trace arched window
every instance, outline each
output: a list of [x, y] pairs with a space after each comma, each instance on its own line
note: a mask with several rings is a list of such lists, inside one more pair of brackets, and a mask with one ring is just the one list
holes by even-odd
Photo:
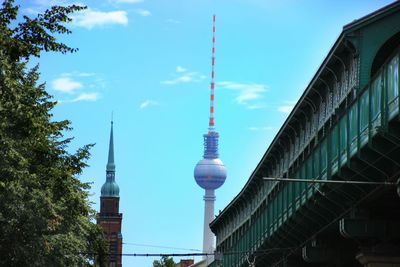
[[377, 73], [380, 68], [387, 60], [392, 54], [397, 47], [399, 47], [400, 43], [400, 32], [398, 32], [386, 41], [381, 47], [378, 51], [373, 61], [371, 68], [371, 78]]

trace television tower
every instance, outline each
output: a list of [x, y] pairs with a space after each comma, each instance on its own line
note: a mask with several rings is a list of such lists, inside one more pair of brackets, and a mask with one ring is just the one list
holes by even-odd
[[221, 186], [225, 181], [227, 173], [226, 174], [226, 169], [223, 163], [218, 157], [218, 141], [219, 135], [214, 128], [214, 91], [215, 83], [214, 85], [215, 39], [215, 15], [213, 15], [213, 25], [212, 48], [212, 65], [210, 89], [210, 112], [208, 133], [203, 135], [204, 141], [204, 152], [203, 159], [200, 160], [195, 167], [194, 172], [194, 177], [198, 185], [204, 189], [205, 189], [204, 202], [205, 200], [204, 219], [203, 246], [203, 252], [208, 253], [214, 253], [214, 235], [211, 231], [209, 225], [213, 219], [214, 215], [215, 190]]

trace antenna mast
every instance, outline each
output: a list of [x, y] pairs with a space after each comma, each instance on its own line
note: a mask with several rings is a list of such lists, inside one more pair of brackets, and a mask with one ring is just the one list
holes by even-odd
[[214, 73], [215, 53], [215, 36], [216, 26], [215, 28], [216, 17], [217, 16], [213, 15], [213, 27], [212, 46], [212, 69], [211, 74], [210, 93], [210, 108], [209, 127], [209, 132], [215, 131], [214, 130], [214, 86], [215, 88], [214, 79]]

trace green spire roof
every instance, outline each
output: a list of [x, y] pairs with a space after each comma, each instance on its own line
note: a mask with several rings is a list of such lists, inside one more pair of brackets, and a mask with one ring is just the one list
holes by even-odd
[[101, 189], [101, 196], [104, 197], [119, 197], [119, 187], [115, 181], [115, 171], [114, 154], [113, 133], [113, 121], [111, 121], [111, 126], [110, 139], [109, 146], [108, 161], [106, 167], [106, 181], [103, 185]]
[[113, 135], [113, 121], [111, 121], [111, 129], [110, 136], [109, 147], [108, 160], [106, 170], [109, 171], [115, 171], [114, 156], [114, 152]]

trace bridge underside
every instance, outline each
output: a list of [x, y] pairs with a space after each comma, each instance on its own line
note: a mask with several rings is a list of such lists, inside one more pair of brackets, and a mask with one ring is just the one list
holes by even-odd
[[[308, 184], [304, 195], [298, 201], [299, 209], [293, 213], [289, 210], [286, 215], [288, 219], [280, 225], [272, 226], [271, 235], [266, 231], [260, 245], [250, 258], [255, 256], [256, 266], [363, 266], [362, 261], [389, 262], [399, 264], [386, 266], [400, 266], [400, 199], [395, 186], [385, 185], [319, 184]], [[400, 122], [397, 118], [388, 125], [387, 130], [379, 130], [369, 143], [356, 154], [331, 177], [332, 180], [346, 180], [394, 182], [400, 177]]]

